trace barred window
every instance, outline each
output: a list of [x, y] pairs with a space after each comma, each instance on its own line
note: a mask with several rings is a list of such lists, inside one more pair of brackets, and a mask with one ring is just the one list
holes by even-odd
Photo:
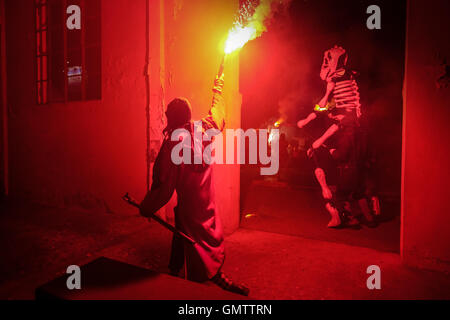
[[48, 99], [48, 66], [47, 43], [48, 26], [47, 21], [48, 16], [47, 13], [47, 1], [43, 0], [38, 0], [36, 4], [36, 34], [37, 56], [37, 104], [43, 104], [47, 103]]
[[[37, 104], [43, 104], [54, 102], [60, 102], [101, 99], [101, 15], [100, 0], [36, 0], [36, 32], [37, 54]], [[67, 8], [73, 5], [80, 7], [81, 29], [69, 29], [65, 23], [73, 13], [67, 13]]]

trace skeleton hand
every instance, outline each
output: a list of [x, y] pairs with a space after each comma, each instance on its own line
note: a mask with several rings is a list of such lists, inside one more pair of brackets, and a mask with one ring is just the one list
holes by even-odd
[[328, 81], [327, 84], [326, 92], [323, 98], [318, 102], [318, 106], [321, 108], [326, 108], [329, 100], [329, 98], [333, 91], [336, 85], [335, 82], [331, 81]]

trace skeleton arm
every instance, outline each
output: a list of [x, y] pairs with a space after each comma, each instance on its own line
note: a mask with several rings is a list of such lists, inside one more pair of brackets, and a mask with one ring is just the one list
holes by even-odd
[[[319, 111], [317, 112], [328, 110], [327, 106], [329, 99], [329, 98], [335, 87], [335, 83], [331, 81], [330, 81], [328, 82], [327, 83], [327, 87], [326, 92], [324, 96], [318, 103], [315, 107], [315, 111]], [[317, 116], [316, 112], [311, 112], [306, 118], [299, 121], [298, 121], [297, 125], [299, 128], [303, 128], [305, 126], [310, 122], [317, 118]]]
[[336, 85], [336, 83], [332, 81], [328, 81], [327, 84], [326, 92], [323, 98], [319, 101], [318, 106], [323, 109], [324, 108], [326, 107], [329, 100], [329, 98], [333, 91]]
[[306, 118], [299, 121], [298, 120], [297, 126], [300, 128], [302, 128], [308, 124], [308, 123], [317, 118], [317, 116], [315, 112], [311, 112]]

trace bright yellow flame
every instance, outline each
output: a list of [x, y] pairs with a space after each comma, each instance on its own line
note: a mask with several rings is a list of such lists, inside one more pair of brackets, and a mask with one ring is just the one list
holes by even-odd
[[275, 0], [260, 0], [260, 4], [256, 7], [252, 16], [248, 17], [249, 8], [243, 8], [248, 10], [240, 11], [240, 15], [245, 18], [246, 24], [244, 25], [238, 22], [234, 22], [234, 26], [229, 32], [228, 37], [225, 43], [225, 54], [229, 54], [236, 50], [241, 48], [249, 41], [259, 37], [262, 33], [266, 31], [266, 28], [263, 21], [267, 18], [270, 13], [271, 7], [271, 3]]
[[256, 38], [256, 30], [252, 27], [249, 26], [245, 27], [236, 26], [230, 30], [227, 40], [225, 44], [225, 53], [228, 54], [243, 47], [247, 42]]

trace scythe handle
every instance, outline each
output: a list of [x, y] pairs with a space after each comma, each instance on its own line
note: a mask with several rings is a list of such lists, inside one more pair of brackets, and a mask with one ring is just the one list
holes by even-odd
[[[195, 240], [194, 240], [190, 237], [176, 228], [159, 217], [155, 215], [151, 215], [150, 218], [154, 220], [169, 230], [173, 233], [178, 235], [188, 242], [193, 245], [196, 244]], [[124, 201], [133, 206], [139, 209], [140, 209], [140, 206], [127, 192], [122, 198]]]
[[217, 76], [220, 78], [222, 76], [224, 69], [225, 55], [223, 55], [219, 69]]

